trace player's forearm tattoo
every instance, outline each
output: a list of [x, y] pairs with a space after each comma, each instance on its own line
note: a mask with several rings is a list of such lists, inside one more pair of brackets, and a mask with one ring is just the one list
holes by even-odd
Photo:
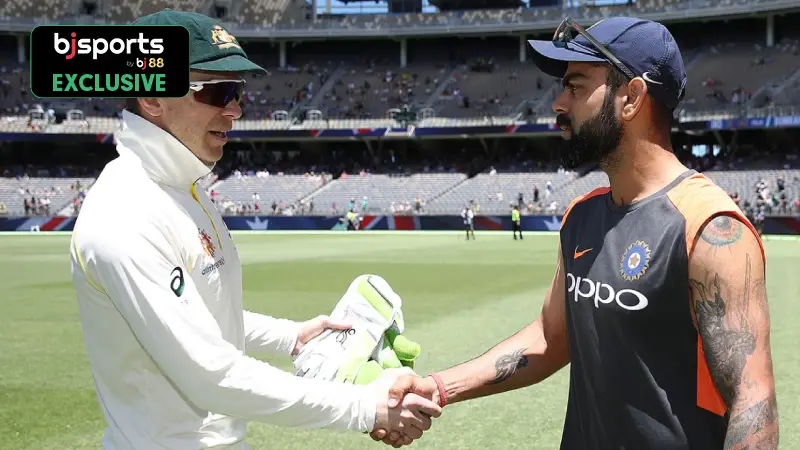
[[701, 238], [713, 246], [720, 247], [731, 244], [740, 240], [743, 233], [743, 227], [742, 223], [728, 216], [717, 216], [709, 222], [701, 234]]
[[700, 280], [690, 279], [691, 284], [698, 294], [695, 300], [695, 306], [698, 324], [711, 374], [718, 389], [726, 404], [730, 406], [735, 398], [736, 391], [740, 385], [743, 370], [748, 357], [755, 351], [756, 338], [747, 321], [748, 298], [750, 290], [750, 260], [747, 254], [744, 296], [743, 300], [733, 303], [739, 307], [731, 308], [721, 294], [719, 276], [715, 273], [710, 287]]
[[[724, 450], [745, 448], [771, 450], [777, 449], [778, 436], [777, 417], [777, 405], [774, 394], [743, 410], [735, 410], [736, 401], [747, 397], [749, 388], [754, 382], [749, 379], [743, 379], [744, 368], [748, 359], [755, 351], [758, 340], [757, 330], [749, 321], [751, 306], [759, 308], [761, 314], [768, 314], [765, 281], [760, 275], [753, 281], [751, 255], [745, 253], [745, 266], [742, 290], [736, 290], [742, 297], [733, 301], [722, 293], [718, 274], [714, 273], [708, 282], [690, 278], [691, 285], [696, 294], [694, 298], [699, 330], [710, 372], [716, 386], [728, 407], [730, 416]], [[757, 305], [751, 305], [751, 292], [755, 293], [753, 301]]]
[[508, 379], [519, 369], [527, 367], [528, 363], [528, 357], [524, 353], [525, 349], [519, 349], [511, 353], [501, 356], [495, 361], [496, 376], [486, 384], [498, 384]]
[[749, 448], [765, 450], [774, 450], [778, 448], [779, 433], [776, 426], [778, 415], [776, 396], [774, 394], [730, 418], [724, 449], [743, 448]]

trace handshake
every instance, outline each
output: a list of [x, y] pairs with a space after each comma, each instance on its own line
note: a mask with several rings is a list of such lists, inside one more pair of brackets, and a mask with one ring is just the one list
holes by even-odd
[[374, 439], [396, 447], [410, 444], [431, 427], [432, 419], [440, 416], [444, 398], [440, 397], [438, 383], [432, 378], [420, 378], [413, 372], [414, 362], [420, 351], [420, 345], [403, 337], [404, 323], [401, 307], [403, 302], [383, 278], [373, 275], [361, 275], [354, 280], [329, 317], [321, 316], [304, 324], [301, 328], [295, 353], [294, 364], [297, 376], [365, 386], [366, 393], [376, 401], [375, 424], [370, 435]]
[[369, 385], [378, 397], [375, 425], [369, 436], [374, 440], [383, 442], [396, 448], [410, 444], [421, 437], [423, 433], [431, 428], [433, 418], [439, 418], [444, 404], [444, 396], [440, 392], [437, 382], [431, 377], [419, 377], [407, 368], [385, 370], [377, 380]]

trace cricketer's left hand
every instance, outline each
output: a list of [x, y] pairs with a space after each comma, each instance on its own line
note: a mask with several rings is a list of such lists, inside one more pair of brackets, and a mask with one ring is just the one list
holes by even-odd
[[342, 322], [332, 319], [326, 315], [320, 315], [310, 320], [300, 323], [296, 345], [291, 354], [293, 356], [298, 354], [304, 345], [327, 329], [343, 330], [352, 328], [351, 324]]

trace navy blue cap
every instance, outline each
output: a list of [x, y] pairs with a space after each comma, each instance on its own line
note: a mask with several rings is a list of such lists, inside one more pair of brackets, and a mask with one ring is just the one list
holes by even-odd
[[[672, 35], [664, 26], [657, 22], [629, 17], [614, 17], [601, 20], [585, 30], [635, 74], [645, 80], [650, 95], [673, 110], [684, 97], [687, 77], [679, 48]], [[550, 41], [532, 40], [528, 41], [535, 52], [532, 58], [533, 62], [546, 74], [560, 78], [564, 76], [569, 62], [603, 62], [612, 63], [581, 34], [567, 44]]]

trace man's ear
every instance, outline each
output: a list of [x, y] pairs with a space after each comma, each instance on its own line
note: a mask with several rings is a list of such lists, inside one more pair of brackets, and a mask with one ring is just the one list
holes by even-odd
[[627, 94], [625, 97], [625, 103], [623, 104], [621, 117], [623, 120], [630, 121], [638, 114], [644, 104], [644, 103], [648, 89], [645, 82], [642, 78], [638, 77], [630, 81], [627, 86]]
[[164, 111], [164, 107], [162, 99], [156, 98], [138, 98], [140, 108], [142, 111], [154, 117], [158, 117], [162, 115]]

